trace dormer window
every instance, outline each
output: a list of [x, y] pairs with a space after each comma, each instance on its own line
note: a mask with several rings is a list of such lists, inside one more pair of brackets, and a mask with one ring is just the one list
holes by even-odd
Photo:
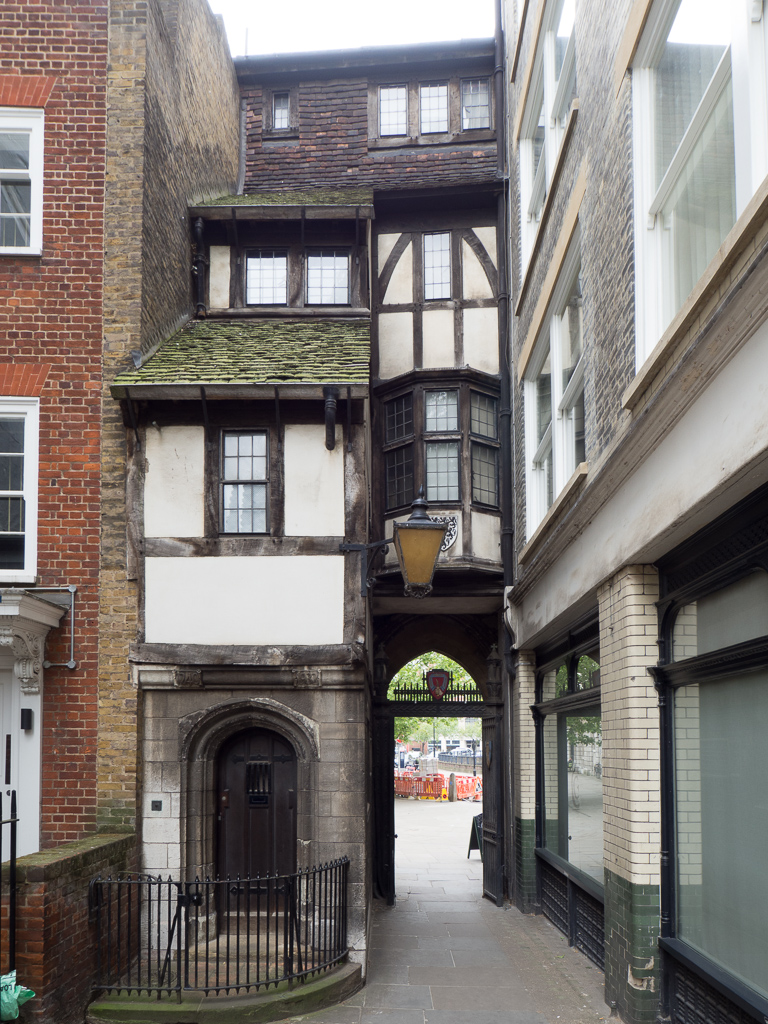
[[350, 263], [348, 250], [324, 249], [308, 253], [307, 258], [307, 304], [312, 305], [349, 305], [349, 275]]
[[246, 265], [246, 304], [251, 305], [285, 305], [287, 301], [287, 255], [286, 251], [268, 250], [259, 250], [247, 256]]
[[443, 133], [448, 131], [449, 124], [448, 117], [448, 86], [446, 82], [442, 84], [426, 85], [420, 85], [420, 134]]
[[283, 130], [289, 128], [289, 101], [290, 97], [289, 92], [277, 92], [273, 94], [272, 117], [272, 128], [275, 130]]

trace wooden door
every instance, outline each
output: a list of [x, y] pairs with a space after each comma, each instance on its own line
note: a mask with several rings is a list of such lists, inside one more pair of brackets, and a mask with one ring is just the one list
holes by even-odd
[[261, 728], [254, 728], [237, 734], [227, 741], [220, 752], [218, 764], [218, 822], [217, 871], [220, 877], [249, 878], [271, 874], [292, 874], [296, 869], [296, 792], [297, 766], [295, 752], [289, 742], [273, 731]]
[[483, 715], [482, 722], [483, 775], [483, 894], [501, 907], [503, 898], [503, 813], [501, 764], [502, 738], [501, 716], [497, 710], [492, 710]]

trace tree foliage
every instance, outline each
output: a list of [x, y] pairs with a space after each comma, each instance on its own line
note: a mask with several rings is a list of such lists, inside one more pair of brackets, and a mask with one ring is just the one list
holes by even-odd
[[[407, 718], [396, 717], [394, 721], [395, 740], [399, 742], [425, 742], [432, 739], [433, 733], [438, 737], [461, 735], [474, 736], [479, 730], [470, 725], [461, 725], [456, 718], [411, 717]], [[451, 659], [436, 652], [427, 652], [419, 656], [401, 668], [390, 683], [387, 696], [391, 700], [396, 700], [395, 691], [407, 685], [420, 685], [425, 672], [431, 669], [443, 669], [452, 673], [454, 682], [472, 684], [472, 679], [460, 665]]]

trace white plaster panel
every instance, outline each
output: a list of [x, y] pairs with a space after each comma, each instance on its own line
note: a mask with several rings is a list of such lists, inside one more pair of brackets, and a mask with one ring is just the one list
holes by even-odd
[[284, 449], [285, 491], [285, 536], [344, 536], [344, 451], [342, 426], [336, 426], [336, 446], [332, 452], [325, 448], [325, 424], [286, 424]]
[[463, 340], [465, 364], [487, 373], [498, 374], [499, 367], [498, 313], [495, 307], [465, 309], [463, 315]]
[[656, 560], [670, 545], [666, 538], [674, 529], [676, 544], [703, 524], [690, 525], [690, 509], [711, 506], [713, 518], [729, 505], [728, 486], [741, 486], [746, 493], [765, 478], [761, 475], [741, 481], [746, 469], [768, 454], [768, 325], [763, 325], [734, 358], [726, 365], [687, 413], [603, 507], [526, 597], [517, 611], [518, 644], [523, 647], [543, 628], [624, 565]]
[[475, 234], [484, 247], [494, 265], [497, 266], [497, 255], [496, 232], [495, 227], [478, 227], [472, 228]]
[[471, 515], [472, 549], [474, 557], [496, 561], [501, 561], [500, 546], [500, 519], [495, 516], [473, 511]]
[[452, 310], [441, 309], [424, 312], [422, 319], [423, 353], [422, 368], [434, 368], [455, 367], [455, 337], [454, 314]]
[[213, 308], [228, 308], [230, 304], [230, 248], [226, 246], [210, 246], [209, 287], [209, 306]]
[[378, 268], [380, 273], [384, 266], [388, 257], [392, 251], [400, 236], [399, 232], [391, 234], [382, 234], [378, 236]]
[[146, 435], [146, 466], [144, 496], [144, 532], [146, 537], [201, 537], [204, 533], [204, 428], [196, 426], [170, 426], [159, 429], [149, 426]]
[[480, 299], [493, 297], [492, 289], [484, 268], [475, 253], [467, 242], [462, 240], [462, 267], [463, 295], [464, 299]]
[[413, 303], [413, 245], [409, 243], [396, 264], [385, 293], [381, 300], [387, 304], [404, 303]]
[[379, 358], [379, 377], [385, 380], [413, 370], [413, 314], [409, 312], [395, 312], [393, 313], [381, 313], [378, 318]]
[[278, 556], [246, 557], [226, 556], [203, 558], [146, 558], [145, 566], [146, 643], [221, 645], [306, 645], [343, 643], [344, 617], [344, 556]]

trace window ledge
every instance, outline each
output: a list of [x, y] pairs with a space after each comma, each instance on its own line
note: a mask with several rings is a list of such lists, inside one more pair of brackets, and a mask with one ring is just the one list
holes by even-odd
[[768, 211], [768, 177], [766, 177], [729, 233], [691, 293], [653, 350], [638, 371], [631, 385], [627, 388], [622, 397], [622, 408], [632, 411], [640, 403], [646, 392], [704, 307], [711, 298], [712, 290], [722, 284], [732, 267], [745, 250], [756, 230]]
[[585, 484], [589, 469], [588, 462], [581, 462], [549, 509], [531, 537], [518, 554], [517, 560], [519, 564], [523, 564], [530, 559], [543, 542], [553, 526], [560, 516], [569, 502]]
[[328, 317], [332, 318], [349, 317], [361, 317], [370, 318], [372, 312], [366, 307], [336, 306], [280, 306], [211, 307], [207, 311], [206, 318], [271, 318]]
[[458, 143], [472, 144], [495, 141], [496, 135], [494, 128], [487, 129], [469, 129], [457, 132], [446, 132], [430, 133], [413, 136], [369, 137], [368, 142], [368, 150], [407, 149], [434, 146], [454, 145]]
[[536, 256], [541, 246], [545, 226], [554, 202], [553, 198], [556, 193], [564, 164], [567, 151], [574, 130], [579, 108], [579, 101], [576, 97], [572, 103], [567, 120], [566, 125], [553, 170], [549, 190], [545, 199], [535, 237], [529, 256], [515, 308], [515, 315], [519, 316], [526, 293], [529, 285]]

